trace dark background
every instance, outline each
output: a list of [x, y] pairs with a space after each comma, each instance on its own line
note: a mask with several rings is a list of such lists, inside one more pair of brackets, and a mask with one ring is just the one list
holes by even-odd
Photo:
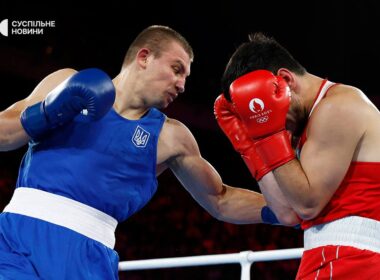
[[[188, 126], [198, 141], [202, 154], [220, 173], [226, 183], [258, 191], [257, 185], [240, 159], [217, 126], [212, 113], [213, 103], [220, 90], [219, 81], [230, 56], [239, 44], [246, 40], [249, 32], [261, 31], [273, 36], [289, 50], [311, 73], [337, 82], [346, 83], [361, 88], [376, 105], [380, 104], [379, 93], [377, 89], [380, 42], [379, 37], [380, 5], [373, 1], [260, 1], [245, 0], [193, 3], [189, 1], [120, 1], [112, 0], [93, 3], [74, 1], [53, 1], [43, 4], [7, 0], [0, 3], [0, 20], [55, 20], [55, 27], [45, 29], [43, 35], [11, 35], [7, 37], [0, 35], [0, 111], [27, 96], [44, 76], [63, 67], [77, 68], [100, 67], [114, 77], [118, 72], [127, 47], [141, 30], [152, 24], [168, 25], [183, 34], [193, 46], [195, 58], [185, 92], [164, 112], [169, 116], [180, 120]], [[215, 220], [201, 208], [179, 184], [168, 170], [159, 177], [159, 189], [150, 204], [118, 227], [116, 248], [122, 260], [128, 260], [210, 254], [233, 253], [245, 250], [263, 250], [302, 247], [302, 232], [291, 228], [263, 225], [232, 225]], [[223, 265], [192, 268], [184, 268], [120, 273], [120, 279], [240, 279], [240, 265]], [[3, 207], [8, 202], [13, 191], [19, 163], [26, 147], [16, 151], [4, 152], [0, 154], [0, 200]], [[253, 264], [252, 279], [294, 279], [299, 260]]]

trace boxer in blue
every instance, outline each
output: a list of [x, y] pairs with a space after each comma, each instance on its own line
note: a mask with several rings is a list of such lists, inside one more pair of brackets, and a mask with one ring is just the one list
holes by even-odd
[[[114, 232], [117, 225], [139, 210], [151, 199], [157, 188], [157, 176], [169, 167], [183, 185], [208, 212], [220, 220], [233, 223], [245, 223], [276, 222], [276, 217], [269, 215], [267, 203], [261, 194], [244, 189], [231, 187], [224, 184], [215, 169], [202, 157], [193, 135], [181, 122], [166, 117], [160, 110], [168, 106], [183, 91], [193, 58], [193, 51], [187, 41], [173, 29], [163, 26], [151, 26], [142, 31], [128, 49], [120, 72], [112, 81], [104, 71], [93, 68], [79, 71], [64, 69], [54, 72], [41, 81], [29, 97], [14, 104], [0, 114], [0, 150], [15, 149], [29, 143], [29, 147], [22, 161], [14, 195], [0, 216], [0, 279], [55, 279], [92, 279], [118, 279], [118, 255], [113, 249], [115, 242]], [[283, 208], [287, 216], [277, 217], [281, 223], [291, 225], [297, 222], [280, 194], [277, 201], [269, 207]], [[269, 175], [262, 180], [271, 180]]]

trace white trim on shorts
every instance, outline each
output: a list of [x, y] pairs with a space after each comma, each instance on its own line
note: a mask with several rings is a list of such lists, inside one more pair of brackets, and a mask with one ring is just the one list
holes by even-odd
[[331, 245], [340, 246], [349, 246], [361, 249], [369, 250], [375, 252], [380, 253], [380, 222], [372, 219], [356, 216], [350, 216], [320, 225], [314, 226], [305, 230], [304, 235], [304, 249], [308, 250], [323, 246]]
[[3, 211], [4, 212], [19, 214], [39, 219], [61, 226], [65, 227], [99, 242], [112, 249], [114, 248], [115, 242], [115, 232], [117, 224], [117, 220], [110, 216], [92, 207], [71, 199], [44, 191], [32, 188], [20, 187], [15, 189], [13, 196], [10, 202]]

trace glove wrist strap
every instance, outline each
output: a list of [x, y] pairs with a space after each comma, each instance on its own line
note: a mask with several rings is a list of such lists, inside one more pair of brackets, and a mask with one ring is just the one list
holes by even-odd
[[257, 154], [257, 153], [254, 146], [252, 148], [243, 154], [241, 155], [246, 165], [254, 178], [258, 181], [266, 174], [271, 171], [271, 169], [267, 167], [263, 161]]
[[263, 161], [266, 166], [268, 167], [270, 171], [294, 159], [295, 158], [295, 154], [291, 146], [289, 134], [286, 130], [282, 130], [282, 131], [257, 141], [255, 143], [256, 150], [259, 156]]

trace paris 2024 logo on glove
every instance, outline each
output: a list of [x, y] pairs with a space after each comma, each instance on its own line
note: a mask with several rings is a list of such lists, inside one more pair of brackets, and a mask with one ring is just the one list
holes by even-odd
[[267, 122], [269, 118], [268, 114], [272, 112], [272, 110], [264, 110], [265, 108], [264, 102], [261, 99], [257, 98], [253, 98], [249, 103], [249, 110], [256, 114], [250, 117], [253, 118], [255, 118], [257, 123], [263, 123]]

